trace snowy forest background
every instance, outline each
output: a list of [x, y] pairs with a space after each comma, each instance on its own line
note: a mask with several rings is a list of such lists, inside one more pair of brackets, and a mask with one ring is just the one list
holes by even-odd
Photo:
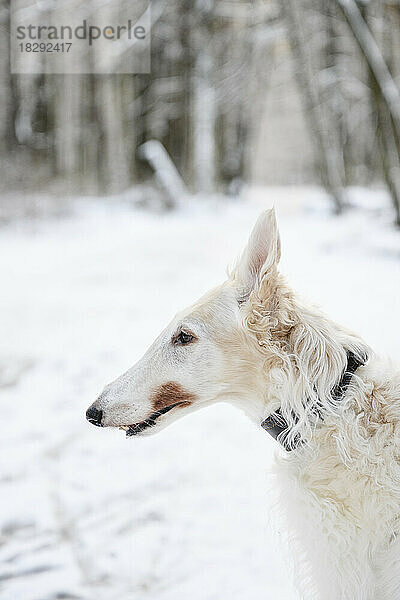
[[[400, 175], [399, 143], [400, 131], [400, 9], [397, 0], [310, 0], [279, 2], [272, 0], [153, 1], [152, 66], [150, 75], [9, 75], [9, 1], [2, 0], [0, 70], [0, 134], [1, 180], [4, 190], [41, 190], [72, 193], [116, 194], [134, 185], [152, 182], [153, 171], [142, 145], [149, 140], [158, 140], [163, 144], [190, 192], [237, 192], [243, 184], [280, 184], [321, 183], [328, 191], [339, 211], [346, 202], [346, 186], [382, 184], [388, 188], [399, 223]], [[86, 16], [100, 8], [113, 16], [128, 14], [129, 1], [85, 3]], [[56, 13], [57, 3], [41, 3], [41, 10]], [[71, 2], [71, 10], [79, 10], [80, 1]], [[171, 196], [172, 189], [162, 190]]]
[[[274, 517], [274, 481], [268, 472], [279, 449], [272, 439], [228, 405], [215, 405], [182, 419], [153, 437], [127, 440], [122, 431], [96, 428], [85, 421], [85, 411], [107, 384], [135, 363], [175, 313], [225, 278], [225, 269], [242, 249], [259, 212], [275, 204], [282, 238], [282, 271], [299, 294], [320, 305], [334, 319], [360, 334], [378, 352], [399, 362], [400, 298], [400, 5], [398, 0], [202, 0], [152, 0], [151, 69], [149, 75], [11, 75], [9, 65], [10, 1], [0, 0], [0, 593], [2, 600], [297, 600], [284, 531]], [[70, 0], [70, 11], [108, 11], [116, 20], [129, 14], [129, 0]], [[31, 1], [42, 11], [57, 13], [60, 0]]]

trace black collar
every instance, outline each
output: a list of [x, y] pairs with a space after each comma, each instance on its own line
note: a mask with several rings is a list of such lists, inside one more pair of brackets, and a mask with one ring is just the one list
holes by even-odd
[[[288, 425], [279, 408], [260, 424], [274, 439], [279, 439], [280, 442], [287, 451], [290, 451], [298, 447], [302, 442], [300, 436], [292, 445], [287, 441], [286, 436], [278, 437], [288, 429]], [[367, 357], [360, 358], [351, 351], [347, 351], [347, 365], [339, 381], [332, 391], [332, 398], [335, 402], [341, 400], [344, 396], [351, 381], [353, 375], [358, 368], [366, 363]]]

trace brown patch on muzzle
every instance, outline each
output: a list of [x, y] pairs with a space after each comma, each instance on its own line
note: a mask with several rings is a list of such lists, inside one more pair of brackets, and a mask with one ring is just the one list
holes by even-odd
[[154, 410], [157, 411], [161, 410], [173, 404], [178, 403], [181, 407], [190, 405], [196, 399], [195, 395], [187, 391], [179, 384], [175, 382], [169, 382], [162, 385], [152, 394], [151, 399]]

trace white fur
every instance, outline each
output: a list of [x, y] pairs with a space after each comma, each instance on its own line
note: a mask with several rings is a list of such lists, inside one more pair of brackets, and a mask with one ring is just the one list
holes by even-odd
[[[289, 424], [288, 438], [292, 440], [299, 434], [304, 442], [289, 454], [278, 445], [273, 489], [278, 490], [278, 518], [284, 518], [287, 536], [297, 568], [297, 578], [302, 598], [316, 600], [400, 600], [400, 373], [391, 365], [380, 361], [358, 337], [329, 320], [320, 311], [302, 303], [286, 283], [279, 271], [280, 245], [274, 212], [268, 210], [258, 220], [245, 251], [227, 281], [177, 316], [155, 342], [140, 362], [105, 389], [95, 406], [103, 411], [103, 425], [128, 425], [146, 419], [151, 411], [151, 394], [166, 382], [175, 381], [196, 399], [191, 406], [175, 409], [157, 419], [156, 425], [142, 434], [155, 432], [183, 414], [215, 401], [229, 401], [241, 408], [258, 424], [279, 407]], [[337, 403], [330, 393], [342, 375], [349, 349], [360, 357], [368, 354], [368, 363], [357, 370], [344, 398]], [[177, 348], [171, 341], [182, 328], [191, 330], [197, 337], [196, 343]], [[318, 403], [320, 413], [312, 409]]]

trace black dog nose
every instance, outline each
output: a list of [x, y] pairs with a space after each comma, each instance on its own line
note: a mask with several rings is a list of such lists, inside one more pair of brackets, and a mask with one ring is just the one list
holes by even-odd
[[98, 409], [93, 406], [90, 406], [86, 413], [86, 417], [89, 422], [96, 426], [101, 427], [102, 427], [102, 422], [101, 424], [103, 413], [103, 411]]

